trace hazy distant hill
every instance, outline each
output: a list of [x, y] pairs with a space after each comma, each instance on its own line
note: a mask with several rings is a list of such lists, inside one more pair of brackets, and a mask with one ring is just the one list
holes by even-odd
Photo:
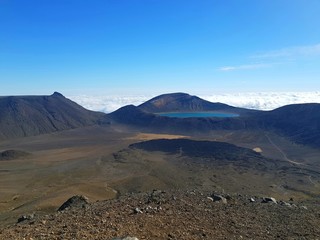
[[164, 94], [156, 97], [138, 106], [138, 108], [144, 111], [152, 113], [169, 112], [189, 112], [212, 111], [220, 111], [234, 113], [242, 113], [242, 114], [246, 113], [255, 112], [255, 110], [244, 109], [231, 106], [221, 103], [213, 103], [202, 99], [196, 96], [192, 96], [188, 94], [184, 93], [173, 93], [169, 94]]
[[0, 97], [0, 139], [12, 138], [14, 137], [29, 136], [53, 132], [68, 129], [86, 126], [94, 124], [105, 114], [94, 112], [87, 110], [74, 102], [66, 98], [59, 93], [55, 92], [52, 96], [18, 96]]

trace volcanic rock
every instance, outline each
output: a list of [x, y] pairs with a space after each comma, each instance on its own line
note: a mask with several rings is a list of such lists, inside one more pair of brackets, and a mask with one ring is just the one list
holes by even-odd
[[77, 195], [70, 198], [59, 207], [58, 211], [69, 210], [67, 209], [74, 208], [82, 208], [86, 206], [89, 202], [88, 203], [88, 198], [84, 196], [80, 195]]

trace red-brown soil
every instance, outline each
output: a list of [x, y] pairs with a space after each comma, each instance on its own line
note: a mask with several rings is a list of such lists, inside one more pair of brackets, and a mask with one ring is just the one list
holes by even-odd
[[[0, 239], [102, 239], [106, 240], [126, 236], [134, 236], [140, 239], [193, 239], [306, 239], [320, 239], [320, 205], [308, 204], [306, 208], [300, 203], [293, 203], [289, 206], [271, 203], [261, 203], [261, 199], [255, 198], [256, 202], [250, 202], [250, 196], [238, 195], [224, 196], [228, 198], [227, 203], [215, 202], [208, 198], [212, 193], [197, 191], [157, 191], [147, 193], [126, 195], [114, 200], [96, 202], [79, 208], [72, 208], [68, 210], [27, 220], [0, 231]], [[141, 212], [136, 214], [135, 208]]]

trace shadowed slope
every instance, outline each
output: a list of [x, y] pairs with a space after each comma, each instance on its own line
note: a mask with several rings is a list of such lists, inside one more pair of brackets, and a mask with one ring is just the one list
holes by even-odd
[[52, 96], [20, 96], [0, 97], [0, 139], [4, 139], [17, 137], [37, 135], [63, 130], [86, 126], [95, 124], [104, 114], [87, 110], [74, 102], [66, 98], [59, 93], [55, 92]]
[[274, 130], [279, 133], [288, 137], [297, 143], [309, 145], [316, 147], [320, 147], [320, 104], [314, 103], [307, 104], [297, 104], [289, 105], [267, 112], [260, 114], [257, 120], [261, 123], [259, 124], [267, 129]]

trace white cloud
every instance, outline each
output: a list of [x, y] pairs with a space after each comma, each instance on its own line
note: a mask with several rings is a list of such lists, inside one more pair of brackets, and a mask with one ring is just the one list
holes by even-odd
[[247, 65], [231, 66], [226, 66], [218, 68], [218, 70], [223, 71], [227, 71], [244, 70], [250, 70], [263, 68], [268, 67], [271, 65], [269, 64], [249, 64]]
[[110, 95], [106, 96], [96, 95], [95, 96], [91, 95], [79, 95], [75, 96], [66, 96], [69, 98], [84, 107], [91, 110], [95, 111], [99, 111], [108, 113], [113, 111], [119, 109], [119, 108], [129, 104], [138, 105], [150, 99], [155, 96], [149, 96], [147, 95], [143, 96], [139, 95], [127, 96], [122, 96]]
[[293, 58], [305, 56], [315, 56], [320, 55], [320, 42], [319, 44], [303, 46], [299, 46], [286, 48], [275, 50], [254, 55], [253, 58], [265, 59], [276, 58]]
[[285, 105], [301, 103], [320, 103], [320, 92], [253, 92], [251, 93], [244, 93], [222, 94], [212, 94], [214, 95], [201, 96], [202, 98], [212, 102], [220, 102], [228, 104], [233, 106], [247, 108], [251, 109], [266, 110], [271, 110]]
[[[229, 93], [225, 94], [197, 95], [200, 97], [212, 102], [222, 102], [233, 106], [253, 109], [266, 110], [271, 110], [285, 105], [299, 103], [306, 103], [315, 102], [320, 103], [320, 92], [252, 92], [250, 93]], [[78, 96], [69, 96], [67, 97], [88, 109], [96, 111], [100, 111], [108, 113], [114, 111], [123, 106], [131, 104], [138, 105], [156, 96], [147, 95], [125, 96], [98, 96], [80, 95]]]

